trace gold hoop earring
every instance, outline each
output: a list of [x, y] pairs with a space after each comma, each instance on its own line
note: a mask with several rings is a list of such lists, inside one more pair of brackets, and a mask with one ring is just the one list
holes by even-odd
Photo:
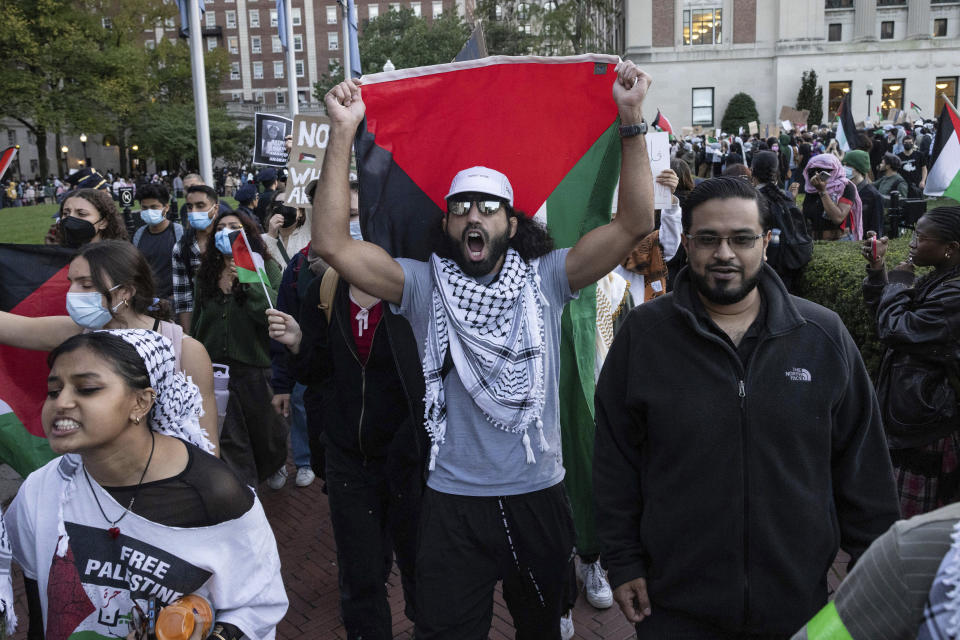
[[141, 420], [140, 417], [135, 417], [134, 419], [134, 423], [139, 425]]

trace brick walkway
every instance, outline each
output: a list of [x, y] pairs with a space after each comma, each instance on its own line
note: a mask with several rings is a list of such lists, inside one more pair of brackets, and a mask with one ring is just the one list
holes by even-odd
[[[275, 533], [281, 556], [283, 576], [290, 602], [288, 614], [278, 627], [278, 640], [320, 639], [343, 639], [347, 637], [339, 618], [336, 555], [326, 496], [322, 493], [319, 480], [307, 488], [295, 488], [292, 478], [285, 488], [275, 492], [263, 485], [262, 502]], [[636, 636], [616, 606], [602, 611], [594, 609], [580, 596], [574, 610], [575, 638], [594, 640], [602, 639], [626, 640]], [[412, 639], [412, 625], [403, 614], [403, 600], [396, 568], [390, 580], [389, 592], [394, 624], [394, 639]], [[494, 640], [512, 640], [514, 636], [511, 619], [498, 589], [494, 605], [494, 615], [490, 638]], [[15, 570], [14, 581], [17, 615], [22, 623], [13, 640], [25, 640], [27, 616], [20, 573]], [[832, 591], [842, 575], [846, 563], [839, 560], [828, 577]]]

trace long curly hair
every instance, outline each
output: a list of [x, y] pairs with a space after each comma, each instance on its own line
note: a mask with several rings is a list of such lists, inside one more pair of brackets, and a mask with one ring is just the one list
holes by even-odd
[[523, 212], [514, 210], [511, 205], [504, 203], [507, 214], [517, 219], [517, 230], [514, 236], [509, 242], [509, 246], [515, 249], [523, 260], [528, 261], [542, 256], [554, 249], [554, 242], [545, 226]]
[[[70, 192], [62, 199], [58, 212], [61, 221], [63, 217], [63, 208], [66, 201], [71, 198], [81, 198], [93, 205], [103, 219], [107, 220], [107, 225], [99, 233], [100, 240], [129, 240], [125, 225], [116, 204], [107, 191], [103, 190], [83, 188]], [[55, 228], [55, 239], [58, 244], [64, 245], [65, 240], [61, 225], [57, 224]]]
[[[219, 281], [225, 263], [225, 256], [216, 248], [213, 235], [210, 236], [196, 275], [197, 284], [198, 302], [213, 298], [220, 294]], [[273, 260], [261, 238], [258, 227], [248, 215], [239, 211], [231, 211], [218, 214], [210, 225], [214, 231], [222, 219], [228, 216], [236, 217], [241, 223], [252, 250], [262, 256], [265, 262]], [[234, 281], [231, 293], [240, 305], [245, 302], [249, 285]]]

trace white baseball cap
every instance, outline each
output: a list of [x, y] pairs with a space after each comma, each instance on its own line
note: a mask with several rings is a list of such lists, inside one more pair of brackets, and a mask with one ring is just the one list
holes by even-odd
[[514, 203], [513, 190], [508, 178], [503, 174], [495, 170], [481, 166], [476, 166], [458, 172], [452, 181], [449, 193], [445, 196], [446, 200], [455, 195], [463, 193], [481, 193], [495, 196], [507, 201], [512, 208]]

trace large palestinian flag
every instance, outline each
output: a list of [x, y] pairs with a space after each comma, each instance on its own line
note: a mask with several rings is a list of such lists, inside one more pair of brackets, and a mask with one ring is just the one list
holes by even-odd
[[[506, 173], [515, 191], [515, 208], [546, 223], [557, 247], [570, 247], [588, 231], [609, 221], [613, 192], [619, 178], [620, 148], [612, 91], [617, 56], [584, 55], [571, 57], [496, 57], [364, 76], [362, 91], [367, 116], [357, 135], [357, 161], [360, 186], [360, 215], [364, 237], [384, 247], [393, 255], [426, 260], [434, 248], [450, 182], [458, 171], [478, 164]], [[592, 284], [564, 312], [562, 320], [560, 415], [563, 426], [563, 448], [569, 491], [580, 493], [573, 505], [592, 502], [590, 473], [593, 450], [593, 413], [596, 291]], [[575, 509], [580, 548], [592, 546], [593, 530], [592, 514]]]
[[[0, 344], [0, 461], [8, 464], [24, 477], [54, 457], [44, 436], [40, 421], [40, 414], [47, 387], [46, 352], [26, 350]], [[76, 252], [58, 247], [0, 244], [0, 310], [28, 316], [66, 315], [65, 299], [69, 284], [66, 275], [68, 263]]]
[[934, 145], [931, 155], [930, 168], [925, 185], [924, 194], [930, 196], [945, 196], [960, 202], [960, 117], [952, 104], [946, 101], [939, 116]]
[[837, 124], [836, 138], [840, 149], [845, 152], [850, 150], [859, 148], [859, 140], [853, 116], [850, 107], [850, 93], [844, 95], [836, 114]]

